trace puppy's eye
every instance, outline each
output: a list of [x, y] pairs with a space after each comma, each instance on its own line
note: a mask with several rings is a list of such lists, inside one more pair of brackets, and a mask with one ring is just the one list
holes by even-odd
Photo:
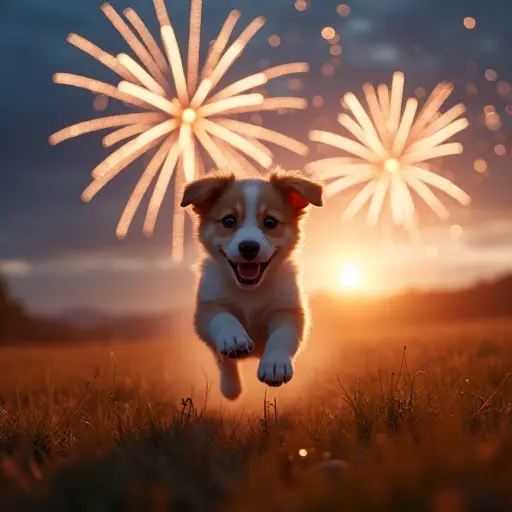
[[265, 228], [271, 230], [276, 228], [279, 222], [273, 217], [269, 216], [264, 219], [263, 224]]
[[237, 221], [236, 217], [233, 215], [228, 215], [224, 217], [223, 217], [221, 221], [224, 227], [228, 229], [232, 229], [236, 227]]

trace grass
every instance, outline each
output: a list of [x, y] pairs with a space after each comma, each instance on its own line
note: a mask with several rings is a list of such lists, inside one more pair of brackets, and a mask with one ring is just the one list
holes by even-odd
[[372, 511], [429, 511], [440, 512], [512, 510], [512, 320], [489, 321], [380, 331], [378, 327], [340, 334], [333, 326], [315, 327], [310, 345], [299, 362], [296, 378], [281, 390], [267, 390], [255, 380], [251, 365], [247, 373], [248, 391], [241, 405], [218, 405], [216, 377], [208, 357], [194, 352], [199, 343], [154, 341], [146, 344], [111, 343], [77, 347], [4, 348], [0, 352], [0, 510], [33, 511], [187, 510]]

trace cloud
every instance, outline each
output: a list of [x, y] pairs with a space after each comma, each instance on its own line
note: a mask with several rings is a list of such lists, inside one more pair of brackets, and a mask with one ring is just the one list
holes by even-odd
[[465, 237], [466, 243], [469, 247], [484, 249], [490, 249], [509, 248], [512, 254], [512, 219], [508, 218], [503, 219], [494, 219], [478, 225], [469, 231]]
[[27, 276], [32, 272], [33, 268], [31, 264], [25, 261], [21, 260], [0, 260], [0, 276], [12, 277], [16, 277]]

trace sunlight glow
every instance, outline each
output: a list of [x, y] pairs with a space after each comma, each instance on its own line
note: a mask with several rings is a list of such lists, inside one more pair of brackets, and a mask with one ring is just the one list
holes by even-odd
[[362, 274], [360, 268], [352, 264], [349, 264], [342, 267], [340, 274], [340, 283], [343, 288], [359, 288], [361, 284], [362, 280]]

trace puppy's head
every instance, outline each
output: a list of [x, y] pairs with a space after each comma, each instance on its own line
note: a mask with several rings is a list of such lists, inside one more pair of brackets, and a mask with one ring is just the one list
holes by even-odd
[[291, 254], [300, 238], [300, 221], [306, 214], [310, 204], [317, 206], [323, 206], [323, 189], [321, 185], [305, 178], [296, 172], [274, 171], [267, 180], [257, 179], [238, 180], [231, 174], [213, 174], [189, 184], [185, 189], [181, 205], [183, 207], [191, 206], [199, 219], [199, 240], [211, 256], [220, 262], [231, 275], [238, 286], [242, 288], [253, 288], [258, 286], [272, 269], [277, 270], [279, 264]]

